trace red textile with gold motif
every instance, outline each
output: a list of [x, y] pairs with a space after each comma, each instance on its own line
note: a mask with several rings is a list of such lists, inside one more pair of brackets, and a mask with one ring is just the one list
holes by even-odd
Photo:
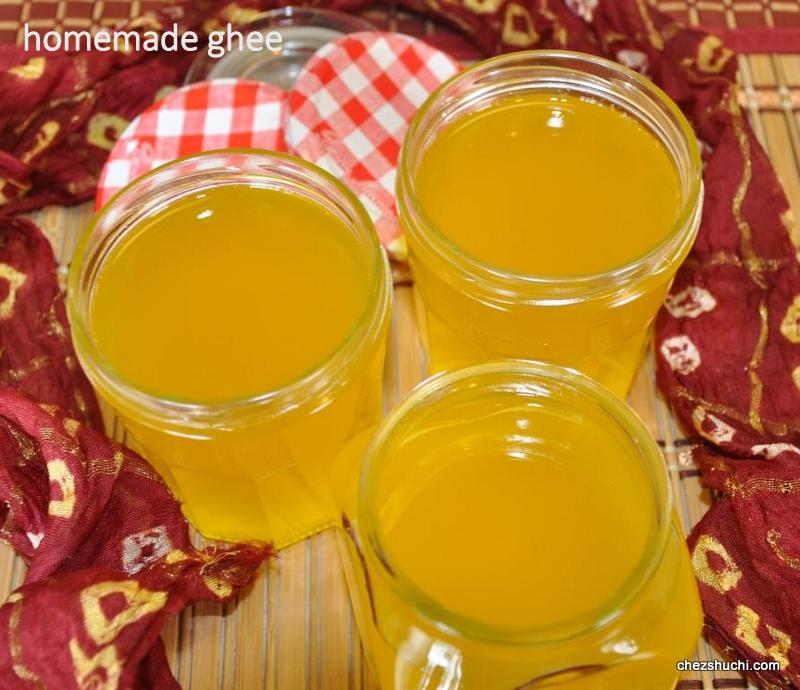
[[[35, 55], [13, 46], [0, 46], [0, 215], [22, 212], [50, 204], [71, 204], [91, 198], [104, 162], [117, 137], [132, 119], [152, 103], [163, 88], [180, 84], [196, 53], [95, 51], [72, 54], [44, 52]], [[224, 0], [206, 0], [199, 2], [180, 1], [159, 13], [150, 14], [126, 27], [142, 31], [169, 28], [176, 22], [181, 30], [192, 29], [201, 35], [230, 21], [236, 24], [249, 20], [259, 11], [288, 3], [275, 0], [245, 0], [235, 3]], [[364, 0], [331, 0], [322, 4], [337, 10], [355, 10], [369, 3]]]
[[[682, 26], [649, 8], [645, 0], [498, 0], [494, 2], [462, 2], [458, 0], [402, 0], [403, 5], [457, 26], [487, 54], [525, 48], [562, 47], [607, 55], [647, 74], [666, 90], [690, 118], [703, 144], [706, 163], [704, 216], [697, 244], [681, 271], [655, 326], [659, 384], [697, 445], [695, 453], [706, 483], [723, 494], [692, 533], [689, 541], [711, 637], [732, 657], [779, 661], [782, 671], [758, 677], [763, 686], [800, 688], [800, 531], [796, 524], [800, 491], [800, 271], [788, 233], [788, 204], [767, 158], [739, 107], [734, 83], [735, 59], [716, 37]], [[55, 201], [69, 203], [89, 197], [101, 163], [117, 130], [164, 85], [178, 80], [184, 64], [161, 56], [131, 56], [81, 69], [72, 55], [41, 63], [12, 50], [0, 54], [0, 196], [5, 214]], [[32, 518], [12, 534], [14, 544], [30, 557], [38, 558], [25, 543], [29, 525], [45, 535], [38, 549], [57, 548], [42, 530], [57, 522], [34, 508], [46, 491], [54, 501], [64, 500], [59, 483], [47, 480], [47, 442], [37, 428], [21, 426], [7, 438], [2, 463], [14, 468], [23, 514]], [[33, 609], [35, 596], [64, 597], [65, 625], [75, 625], [82, 663], [103, 646], [76, 622], [75, 595], [82, 586], [66, 578], [63, 589], [41, 586], [22, 598]], [[23, 608], [12, 601], [0, 610], [9, 620], [0, 635], [35, 635]], [[187, 25], [198, 25], [202, 17], [239, 17], [228, 3], [191, 3], [193, 17], [183, 17]], [[158, 645], [145, 663], [121, 662], [127, 679], [166, 672]], [[141, 633], [137, 653], [153, 642], [160, 613], [152, 613], [125, 628], [131, 638]], [[169, 557], [131, 576], [139, 587], [159, 589], [143, 573], [165, 574]], [[42, 458], [27, 469], [23, 447], [10, 445], [13, 434], [30, 439]], [[0, 415], [12, 417], [16, 405], [31, 405], [13, 394], [0, 397]], [[19, 344], [15, 360], [25, 366], [38, 354], [38, 343]], [[69, 445], [91, 431], [84, 427], [73, 440], [63, 422], [48, 422]], [[1, 641], [0, 654], [19, 654], [21, 637]], [[39, 671], [36, 660], [23, 658], [16, 675]], [[72, 393], [63, 392], [59, 403], [76, 415]], [[338, 9], [355, 9], [359, 0], [338, 0]], [[107, 621], [126, 599], [124, 594], [105, 613]], [[29, 421], [53, 420], [30, 408]], [[104, 564], [120, 576], [125, 566], [118, 561]], [[92, 539], [86, 531], [86, 541], [64, 547], [82, 549]], [[91, 569], [56, 575], [72, 579]], [[86, 471], [84, 487], [94, 487]], [[177, 591], [184, 581], [171, 580]], [[70, 374], [58, 385], [70, 385]]]

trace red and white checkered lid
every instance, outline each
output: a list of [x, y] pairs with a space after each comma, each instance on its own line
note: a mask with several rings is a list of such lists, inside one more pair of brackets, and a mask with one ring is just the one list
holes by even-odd
[[374, 222], [381, 241], [395, 258], [406, 258], [395, 206], [395, 181], [398, 156], [409, 123], [420, 106], [437, 87], [460, 70], [459, 64], [446, 54], [417, 39], [401, 34], [381, 32], [352, 33], [323, 46], [306, 63], [289, 94], [270, 84], [238, 79], [226, 79], [196, 83], [179, 89], [151, 106], [131, 123], [115, 145], [102, 172], [96, 195], [96, 208], [103, 206], [116, 192], [136, 178], [165, 163], [190, 154], [217, 149], [248, 148], [289, 151], [333, 173], [356, 193]]
[[395, 206], [395, 184], [397, 160], [406, 131], [413, 116], [428, 96], [441, 84], [460, 70], [459, 64], [446, 54], [417, 39], [397, 33], [363, 32], [345, 36], [320, 48], [309, 61], [299, 75], [289, 96], [286, 138], [290, 150], [334, 174], [352, 189], [364, 205], [375, 224], [382, 242], [396, 256], [404, 256]]
[[274, 86], [256, 81], [224, 79], [207, 82], [200, 82], [180, 88], [152, 105], [131, 122], [115, 145], [101, 174], [94, 204], [99, 209], [118, 191], [136, 178], [165, 163], [184, 156], [209, 150], [229, 148], [256, 148], [287, 151], [282, 128], [286, 113], [287, 93]]

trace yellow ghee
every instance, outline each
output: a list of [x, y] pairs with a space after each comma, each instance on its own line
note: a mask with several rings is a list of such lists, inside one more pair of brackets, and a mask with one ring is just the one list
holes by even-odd
[[[349, 576], [364, 641], [382, 690], [503, 690], [554, 685], [565, 690], [669, 690], [677, 681], [676, 661], [691, 656], [703, 619], [686, 549], [672, 516], [659, 502], [637, 449], [612, 419], [597, 414], [593, 399], [577, 399], [566, 389], [552, 389], [542, 403], [530, 380], [518, 377], [519, 365], [510, 365], [512, 389], [499, 390], [498, 378], [476, 377], [457, 391], [420, 396], [384, 440], [388, 448], [370, 451], [369, 460], [381, 465], [361, 481], [361, 503], [351, 500], [345, 511], [357, 525], [344, 540]], [[668, 533], [663, 551], [653, 550], [660, 524]], [[662, 462], [652, 440], [648, 462]], [[364, 456], [365, 440], [350, 452], [355, 458]], [[375, 512], [371, 524], [365, 515], [371, 505]]]
[[[78, 337], [78, 349], [100, 393], [122, 418], [138, 446], [164, 476], [183, 503], [184, 512], [205, 536], [221, 539], [262, 539], [282, 547], [332, 524], [339, 512], [330, 495], [330, 463], [338, 450], [353, 433], [377, 420], [381, 410], [381, 376], [388, 302], [385, 265], [370, 225], [366, 241], [315, 197], [254, 182], [211, 184], [173, 199], [142, 218], [113, 245], [101, 262], [88, 297], [88, 337], [116, 383], [109, 386]], [[164, 406], [199, 406], [199, 417], [193, 411], [164, 414]], [[320, 378], [321, 368], [346, 352], [348, 356]], [[363, 247], [373, 242], [377, 263]], [[369, 295], [384, 295], [370, 307]], [[291, 399], [279, 397], [291, 389]]]
[[[398, 181], [398, 208], [407, 239], [421, 335], [434, 372], [506, 357], [537, 359], [578, 368], [624, 397], [643, 354], [650, 326], [699, 223], [699, 157], [687, 124], [673, 103], [646, 81], [606, 61], [576, 54], [531, 52], [499, 57], [465, 71], [430, 99], [413, 121], [404, 145]], [[619, 80], [618, 101], [648, 114], [640, 117], [580, 89], [522, 89], [518, 85], [535, 84], [542, 69], [551, 79], [551, 61], [563, 71], [575, 66], [569, 77], [582, 86], [592, 69]], [[664, 130], [657, 134], [646, 122], [649, 116]]]
[[538, 92], [502, 99], [451, 124], [433, 141], [420, 161], [416, 181], [419, 198], [429, 217], [447, 238], [476, 258], [499, 269], [524, 275], [571, 276], [604, 272], [621, 267], [647, 253], [665, 239], [677, 217], [680, 202], [679, 181], [672, 161], [663, 145], [637, 120], [606, 104], [566, 93]]
[[282, 387], [318, 366], [341, 345], [365, 309], [369, 287], [353, 234], [331, 212], [296, 194], [244, 185], [228, 185], [193, 193], [143, 221], [103, 263], [91, 302], [91, 330], [98, 347], [123, 378], [149, 394], [188, 402], [206, 404], [241, 399]]
[[[652, 508], [647, 502], [648, 493], [640, 478], [623, 473], [620, 466], [607, 473], [597, 458], [618, 451], [607, 444], [592, 445], [598, 434], [589, 434], [570, 442], [568, 451], [549, 440], [527, 452], [518, 450], [516, 456], [496, 451], [466, 450], [461, 457], [436, 471], [426, 482], [412, 488], [402, 487], [390, 498], [381, 520], [386, 520], [384, 540], [386, 551], [421, 589], [456, 614], [500, 626], [547, 625], [583, 614], [612, 596], [633, 569], [644, 548], [652, 520]], [[481, 432], [489, 432], [490, 424], [481, 423]]]

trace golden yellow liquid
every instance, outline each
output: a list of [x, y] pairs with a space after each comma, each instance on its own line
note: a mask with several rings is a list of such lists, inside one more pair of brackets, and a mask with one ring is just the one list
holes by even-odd
[[[384, 542], [390, 557], [403, 565], [405, 574], [428, 594], [457, 615], [505, 626], [545, 625], [577, 616], [611, 597], [634, 567], [645, 546], [652, 511], [644, 501], [645, 487], [624, 477], [606, 474], [593, 455], [580, 456], [581, 462], [563, 462], [547, 456], [548, 448], [541, 448], [541, 456], [522, 460], [496, 452], [478, 452], [440, 468], [427, 482], [387, 513]], [[476, 545], [488, 546], [487, 558], [476, 557]]]
[[[419, 161], [414, 181], [416, 195], [429, 220], [462, 252], [489, 267], [517, 275], [562, 278], [609, 272], [636, 261], [657, 247], [671, 232], [681, 206], [680, 180], [670, 156], [659, 140], [634, 118], [608, 105], [561, 92], [539, 92], [501, 99], [485, 109], [461, 117], [438, 133]], [[531, 305], [505, 301], [488, 307], [480, 297], [460, 294], [447, 263], [420, 251], [411, 232], [408, 245], [416, 281], [421, 328], [434, 372], [506, 356], [542, 359], [576, 367], [624, 395], [640, 358], [649, 325], [665, 294], [678, 262], [667, 274], [645, 278], [623, 296], [557, 305]]]
[[[382, 690], [504, 690], [552, 685], [567, 690], [670, 690], [677, 680], [676, 662], [691, 655], [701, 628], [701, 610], [684, 542], [673, 523], [663, 558], [639, 592], [622, 607], [613, 606], [655, 535], [658, 516], [650, 481], [618, 432], [571, 408], [545, 410], [534, 405], [508, 406], [507, 397], [487, 390], [475, 399], [431, 414], [392, 449], [391, 460], [375, 488], [378, 506], [377, 531], [384, 556], [396, 580], [406, 579], [418, 592], [402, 594], [392, 587], [369, 544], [353, 501], [347, 509], [357, 525], [345, 538], [349, 580], [366, 648]], [[597, 629], [561, 640], [544, 632], [531, 634], [538, 644], [491, 643], [492, 629], [527, 629], [561, 625], [574, 631], [597, 625]], [[474, 634], [447, 633], [466, 619]], [[424, 598], [435, 601], [439, 609], [425, 608]], [[358, 446], [349, 453], [359, 458]]]
[[[277, 390], [315, 370], [343, 346], [367, 307], [369, 270], [353, 233], [328, 210], [300, 195], [243, 184], [229, 184], [199, 191], [181, 199], [141, 222], [117, 245], [103, 263], [91, 297], [91, 337], [119, 377], [138, 390], [164, 399], [213, 406]], [[145, 410], [116, 399], [108, 401], [119, 410], [135, 439], [185, 502], [184, 511], [206, 536], [229, 539], [252, 538], [273, 539], [280, 547], [326, 526], [336, 515], [327, 489], [330, 459], [360, 424], [374, 421], [379, 413], [381, 352], [376, 349], [335, 397], [310, 409], [299, 409], [189, 429], [148, 419]]]

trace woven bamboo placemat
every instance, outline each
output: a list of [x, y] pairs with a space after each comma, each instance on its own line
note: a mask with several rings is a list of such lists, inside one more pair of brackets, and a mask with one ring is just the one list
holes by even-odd
[[[374, 690], [352, 618], [334, 539], [328, 533], [281, 552], [278, 562], [263, 571], [254, 586], [236, 602], [224, 607], [207, 604], [190, 607], [168, 625], [164, 636], [173, 669], [186, 690]], [[794, 52], [785, 54], [750, 54], [739, 56], [742, 101], [787, 190], [796, 217], [800, 217], [800, 41]], [[678, 513], [685, 530], [691, 527], [708, 508], [711, 498], [700, 486], [698, 472], [686, 450], [687, 443], [655, 388], [652, 353], [642, 366], [628, 399], [661, 445], [674, 488]], [[27, 21], [38, 30], [87, 28], [130, 18], [163, 2], [118, 0], [0, 0], [0, 43], [17, 41], [20, 22]], [[800, 27], [800, 1], [676, 0], [656, 3], [686, 22], [736, 31], [741, 28]], [[389, 409], [424, 376], [410, 286], [396, 286], [396, 298], [385, 375], [385, 409]], [[50, 238], [62, 268], [68, 264], [76, 238], [91, 216], [90, 204], [71, 209], [48, 208], [31, 215]], [[401, 12], [389, 4], [366, 14], [380, 26], [435, 39], [463, 58], [471, 57], [467, 45], [438, 25]], [[679, 684], [679, 690], [742, 689], [749, 685], [734, 673], [686, 673]], [[22, 583], [25, 565], [8, 547], [0, 546], [0, 601]], [[718, 657], [703, 639], [695, 652], [701, 661]], [[110, 432], [124, 442], [124, 430], [112, 420]]]

